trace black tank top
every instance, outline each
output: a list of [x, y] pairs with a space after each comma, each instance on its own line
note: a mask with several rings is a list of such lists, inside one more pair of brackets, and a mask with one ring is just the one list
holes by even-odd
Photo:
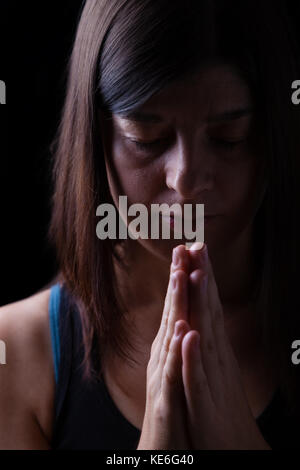
[[[52, 442], [52, 449], [131, 450], [137, 449], [141, 431], [131, 424], [121, 413], [111, 398], [102, 376], [92, 381], [84, 379], [81, 365], [84, 351], [82, 341], [82, 329], [79, 313], [66, 288], [57, 284], [51, 288], [49, 307], [49, 315], [54, 365], [56, 380], [55, 407], [55, 421]], [[300, 428], [296, 418], [285, 413], [284, 401], [278, 388], [271, 402], [256, 421], [265, 439], [273, 449], [300, 447]]]

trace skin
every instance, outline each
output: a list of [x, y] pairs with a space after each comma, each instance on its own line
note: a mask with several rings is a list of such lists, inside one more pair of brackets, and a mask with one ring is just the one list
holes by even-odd
[[[175, 83], [152, 98], [141, 108], [144, 113], [157, 114], [163, 122], [155, 123], [133, 121], [114, 115], [111, 121], [102, 120], [102, 135], [106, 151], [106, 166], [112, 196], [117, 206], [119, 195], [127, 195], [128, 205], [139, 202], [145, 204], [149, 210], [152, 203], [205, 203], [205, 214], [220, 214], [209, 226], [205, 227], [205, 240], [209, 248], [222, 302], [229, 304], [242, 303], [247, 298], [253, 275], [254, 263], [252, 240], [252, 223], [263, 193], [263, 176], [262, 159], [256, 144], [257, 137], [252, 116], [247, 114], [239, 119], [221, 119], [224, 112], [249, 108], [253, 106], [248, 88], [230, 67], [220, 66], [205, 70], [181, 82]], [[139, 293], [138, 303], [149, 298], [149, 293], [154, 291], [163, 299], [165, 295], [172, 249], [181, 242], [177, 240], [139, 240], [139, 243], [131, 243], [126, 254], [135, 269], [131, 274], [132, 284]], [[165, 140], [145, 150], [138, 149], [132, 141], [151, 142], [159, 139]], [[233, 147], [228, 149], [228, 142], [239, 142]], [[154, 330], [158, 327], [158, 317]]]
[[[147, 240], [129, 243], [126, 255], [131, 266], [129, 277], [116, 267], [122, 295], [128, 307], [132, 321], [135, 343], [139, 350], [137, 366], [132, 367], [122, 362], [110, 351], [104, 360], [106, 384], [115, 403], [126, 418], [142, 431], [140, 448], [152, 445], [161, 448], [212, 448], [216, 446], [243, 448], [268, 448], [258, 431], [252, 416], [258, 415], [270, 401], [276, 382], [265, 362], [258, 344], [253, 312], [255, 307], [247, 302], [253, 276], [255, 255], [252, 245], [252, 224], [263, 190], [261, 160], [250, 116], [228, 121], [210, 119], [234, 108], [248, 108], [252, 104], [249, 90], [234, 71], [227, 66], [203, 70], [194, 76], [172, 85], [148, 101], [141, 110], [158, 114], [163, 121], [158, 124], [123, 120], [114, 115], [112, 121], [101, 123], [109, 182], [112, 195], [116, 202], [119, 194], [127, 195], [130, 203], [143, 202], [149, 207], [151, 203], [205, 203], [205, 212], [221, 214], [204, 232], [209, 254], [209, 264], [203, 265], [202, 260], [179, 245], [178, 262], [172, 264], [171, 273], [178, 273], [176, 290], [171, 289], [170, 266], [173, 250], [181, 241], [164, 240], [156, 241]], [[48, 312], [49, 293], [49, 289], [26, 299], [0, 308], [0, 336], [7, 346], [7, 364], [0, 367], [0, 449], [49, 449], [53, 430], [54, 394], [55, 386]], [[169, 144], [157, 147], [154, 154], [145, 156], [127, 138], [138, 140], [153, 140], [167, 135]], [[224, 328], [212, 339], [210, 322], [218, 311], [224, 322]], [[214, 140], [240, 140], [247, 134], [248, 138], [230, 150]], [[203, 272], [208, 272], [208, 294], [198, 295]], [[227, 442], [222, 441], [220, 430], [225, 423], [233, 421], [234, 427], [226, 430]], [[213, 360], [218, 360], [219, 367], [207, 365], [209, 349], [214, 351]], [[197, 354], [192, 352], [193, 345], [199, 334], [201, 344]], [[174, 337], [176, 320], [181, 327], [181, 335]], [[146, 388], [147, 375], [153, 378], [153, 387]], [[194, 435], [208, 435], [207, 441], [195, 440]], [[210, 426], [210, 420], [218, 416], [218, 425]], [[158, 431], [163, 421], [165, 427], [161, 436]], [[199, 402], [208, 403], [205, 410], [199, 407]], [[170, 417], [169, 408], [179, 411]], [[208, 384], [199, 391], [197, 383]], [[213, 344], [206, 350], [204, 344]], [[241, 424], [247, 432], [241, 432]]]
[[[174, 83], [147, 101], [139, 110], [139, 115], [126, 117], [115, 115], [109, 121], [100, 116], [108, 178], [112, 196], [117, 206], [119, 195], [127, 195], [129, 204], [140, 202], [149, 208], [152, 203], [205, 203], [205, 214], [219, 214], [205, 229], [205, 238], [216, 287], [213, 303], [222, 305], [225, 329], [237, 363], [243, 387], [254, 416], [258, 416], [269, 403], [276, 385], [276, 378], [268, 366], [268, 358], [262, 357], [255, 320], [255, 306], [248, 301], [255, 274], [255, 255], [253, 245], [253, 221], [265, 191], [265, 182], [261, 138], [256, 129], [256, 122], [251, 95], [246, 84], [232, 67], [222, 65], [202, 69], [193, 75]], [[107, 354], [105, 377], [112, 396], [123, 414], [137, 427], [142, 429], [146, 400], [146, 371], [151, 351], [151, 346], [161, 325], [163, 307], [169, 279], [170, 261], [178, 240], [139, 240], [129, 242], [124, 254], [130, 265], [130, 277], [116, 267], [122, 294], [131, 316], [134, 327], [136, 345], [139, 349], [139, 366], [130, 367], [116, 359], [112, 352]], [[188, 333], [183, 342], [182, 359], [189, 356], [189, 340], [193, 344], [193, 334]], [[250, 418], [249, 427], [252, 436], [253, 422]], [[148, 116], [156, 115], [156, 122]], [[213, 442], [202, 445], [213, 446]]]
[[0, 337], [5, 342], [7, 351], [6, 364], [0, 366], [0, 449], [22, 449], [26, 450], [35, 449], [50, 449], [50, 445], [53, 428], [55, 383], [49, 324], [48, 306], [50, 290], [48, 289], [23, 300], [6, 305], [0, 308]]
[[[266, 449], [270, 449], [260, 432], [249, 407], [243, 387], [239, 368], [224, 327], [224, 318], [206, 246], [200, 252], [194, 244], [190, 253], [186, 254], [182, 246], [174, 250], [178, 259], [177, 265], [172, 264], [171, 273], [161, 325], [151, 349], [151, 355], [147, 369], [147, 395], [145, 417], [138, 449]], [[197, 330], [191, 330], [190, 325], [194, 325]]]

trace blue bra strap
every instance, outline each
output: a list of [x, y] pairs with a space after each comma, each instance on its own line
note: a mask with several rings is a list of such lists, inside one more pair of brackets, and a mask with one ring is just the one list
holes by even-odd
[[61, 285], [57, 284], [51, 287], [49, 303], [49, 317], [51, 337], [52, 348], [54, 364], [54, 369], [56, 385], [58, 382], [58, 378], [60, 359], [60, 351], [59, 318], [60, 296], [60, 286]]

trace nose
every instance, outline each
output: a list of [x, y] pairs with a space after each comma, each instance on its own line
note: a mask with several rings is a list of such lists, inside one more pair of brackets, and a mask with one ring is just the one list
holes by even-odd
[[213, 156], [205, 150], [205, 146], [201, 145], [201, 142], [191, 144], [181, 139], [170, 152], [166, 166], [166, 183], [167, 187], [174, 190], [185, 200], [189, 199], [194, 200], [204, 191], [209, 191], [213, 189], [214, 183], [214, 179]]

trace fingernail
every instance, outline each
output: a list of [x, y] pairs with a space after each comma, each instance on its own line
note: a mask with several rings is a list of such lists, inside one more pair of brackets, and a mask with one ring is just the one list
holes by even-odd
[[204, 242], [196, 242], [191, 246], [190, 251], [193, 251], [202, 250], [203, 246], [204, 246]]
[[176, 249], [174, 249], [173, 252], [172, 260], [174, 267], [178, 266], [179, 264], [179, 257], [176, 251]]

